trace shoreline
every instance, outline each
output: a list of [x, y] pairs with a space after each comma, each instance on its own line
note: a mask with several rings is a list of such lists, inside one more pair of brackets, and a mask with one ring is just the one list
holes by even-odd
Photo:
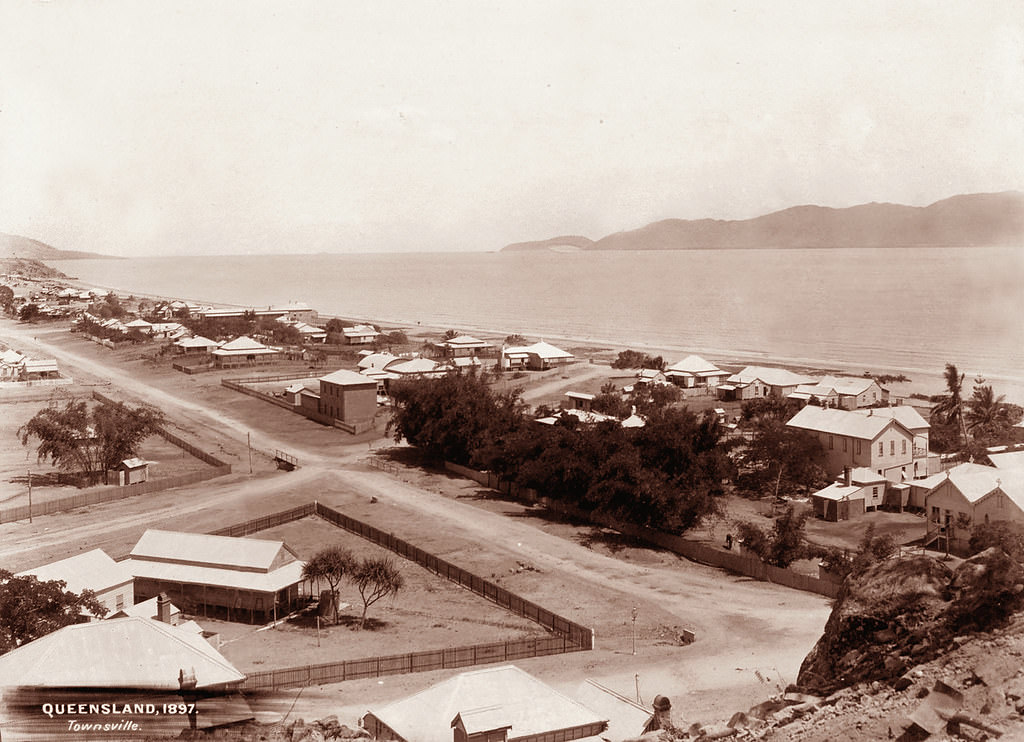
[[[945, 392], [944, 368], [931, 369], [865, 362], [855, 364], [848, 361], [775, 355], [768, 351], [682, 346], [651, 342], [624, 343], [614, 339], [584, 337], [538, 332], [531, 328], [504, 330], [482, 326], [476, 323], [445, 324], [428, 317], [425, 322], [391, 317], [366, 318], [340, 314], [318, 314], [318, 322], [332, 319], [377, 325], [382, 328], [405, 331], [413, 337], [439, 335], [450, 329], [480, 335], [481, 339], [500, 342], [512, 333], [563, 344], [571, 353], [573, 349], [589, 351], [591, 358], [606, 355], [611, 361], [619, 351], [631, 349], [663, 357], [669, 365], [691, 354], [697, 354], [719, 367], [741, 368], [750, 365], [783, 368], [813, 376], [829, 374], [861, 378], [867, 372], [874, 376], [886, 374], [907, 376], [910, 381], [889, 383], [885, 386], [896, 397], [908, 399], [912, 394], [935, 395]], [[178, 300], [221, 308], [249, 309], [253, 306], [211, 300], [135, 292], [131, 290], [101, 285], [75, 278], [63, 279], [46, 279], [83, 288], [98, 288], [149, 300], [168, 301]], [[995, 375], [985, 377], [985, 382], [993, 386], [996, 395], [1004, 395], [1007, 402], [1024, 406], [1024, 377], [1019, 378]], [[969, 372], [964, 379], [964, 397], [969, 398], [974, 385], [974, 378]], [[961, 362], [954, 363], [963, 372], [966, 366]]]

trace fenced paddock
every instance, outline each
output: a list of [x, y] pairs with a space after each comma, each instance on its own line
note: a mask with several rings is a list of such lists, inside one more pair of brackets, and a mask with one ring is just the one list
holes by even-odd
[[211, 535], [246, 536], [314, 515], [335, 526], [353, 533], [416, 563], [437, 575], [454, 582], [503, 608], [544, 628], [550, 635], [497, 642], [284, 668], [249, 673], [241, 688], [245, 690], [261, 690], [339, 682], [350, 680], [495, 663], [594, 649], [594, 630], [569, 620], [498, 585], [375, 527], [352, 518], [317, 501], [287, 510], [262, 516], [213, 531]]
[[[174, 476], [157, 478], [144, 482], [121, 486], [105, 486], [74, 495], [50, 499], [32, 504], [30, 512], [28, 504], [0, 509], [0, 523], [28, 520], [30, 516], [45, 515], [118, 500], [197, 483], [229, 474], [233, 471], [231, 465], [205, 452], [164, 428], [155, 431], [162, 438], [207, 465], [204, 469]], [[92, 394], [93, 398], [105, 404], [114, 404], [113, 400], [94, 390]]]

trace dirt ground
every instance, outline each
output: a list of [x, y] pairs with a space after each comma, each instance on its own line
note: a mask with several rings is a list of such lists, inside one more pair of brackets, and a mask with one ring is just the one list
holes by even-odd
[[[510, 589], [596, 631], [596, 651], [523, 661], [523, 668], [568, 693], [589, 676], [626, 695], [640, 694], [647, 704], [657, 692], [671, 697], [682, 718], [714, 719], [749, 706], [794, 680], [800, 662], [819, 636], [830, 609], [825, 598], [725, 573], [687, 561], [671, 553], [640, 548], [586, 526], [549, 522], [525, 512], [522, 506], [494, 499], [467, 481], [413, 470], [401, 477], [368, 468], [363, 462], [373, 451], [390, 444], [378, 436], [355, 440], [282, 409], [227, 390], [214, 375], [186, 376], [145, 359], [119, 358], [110, 351], [58, 329], [44, 331], [2, 321], [0, 336], [16, 338], [22, 347], [35, 345], [84, 378], [112, 386], [105, 392], [116, 398], [148, 400], [164, 409], [184, 435], [233, 463], [236, 474], [194, 486], [0, 527], [0, 566], [17, 571], [97, 546], [116, 556], [126, 553], [147, 526], [203, 531], [317, 499], [395, 534], [484, 576], [491, 576]], [[335, 713], [350, 726], [369, 707], [420, 689], [451, 673], [426, 673], [350, 683], [281, 695], [297, 701], [293, 713], [310, 718]], [[279, 473], [265, 454], [279, 448], [299, 457], [299, 470]], [[678, 640], [682, 628], [696, 632], [697, 642], [685, 646]], [[249, 442], [256, 452], [252, 475], [247, 464]], [[393, 653], [405, 651], [406, 639], [399, 639]]]

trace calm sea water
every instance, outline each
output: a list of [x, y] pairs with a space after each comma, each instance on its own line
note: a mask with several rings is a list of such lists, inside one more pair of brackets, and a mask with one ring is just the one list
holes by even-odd
[[673, 251], [574, 253], [450, 253], [203, 257], [62, 261], [53, 265], [89, 283], [122, 291], [257, 307], [294, 301], [305, 301], [324, 314], [397, 323], [497, 331], [550, 339], [575, 338], [707, 354], [720, 358], [771, 359], [939, 373], [948, 360], [972, 375], [1024, 385], [1024, 248], [887, 249]]

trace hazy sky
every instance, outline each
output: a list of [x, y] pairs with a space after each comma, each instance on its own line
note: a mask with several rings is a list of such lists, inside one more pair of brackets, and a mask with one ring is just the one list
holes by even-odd
[[58, 247], [125, 255], [328, 251], [493, 250], [511, 242], [575, 233], [595, 238], [664, 218], [746, 218], [800, 203], [844, 206], [876, 200], [922, 205], [959, 193], [1024, 189], [1024, 2], [790, 2], [485, 1], [336, 2], [0, 0], [0, 231], [35, 237]]

